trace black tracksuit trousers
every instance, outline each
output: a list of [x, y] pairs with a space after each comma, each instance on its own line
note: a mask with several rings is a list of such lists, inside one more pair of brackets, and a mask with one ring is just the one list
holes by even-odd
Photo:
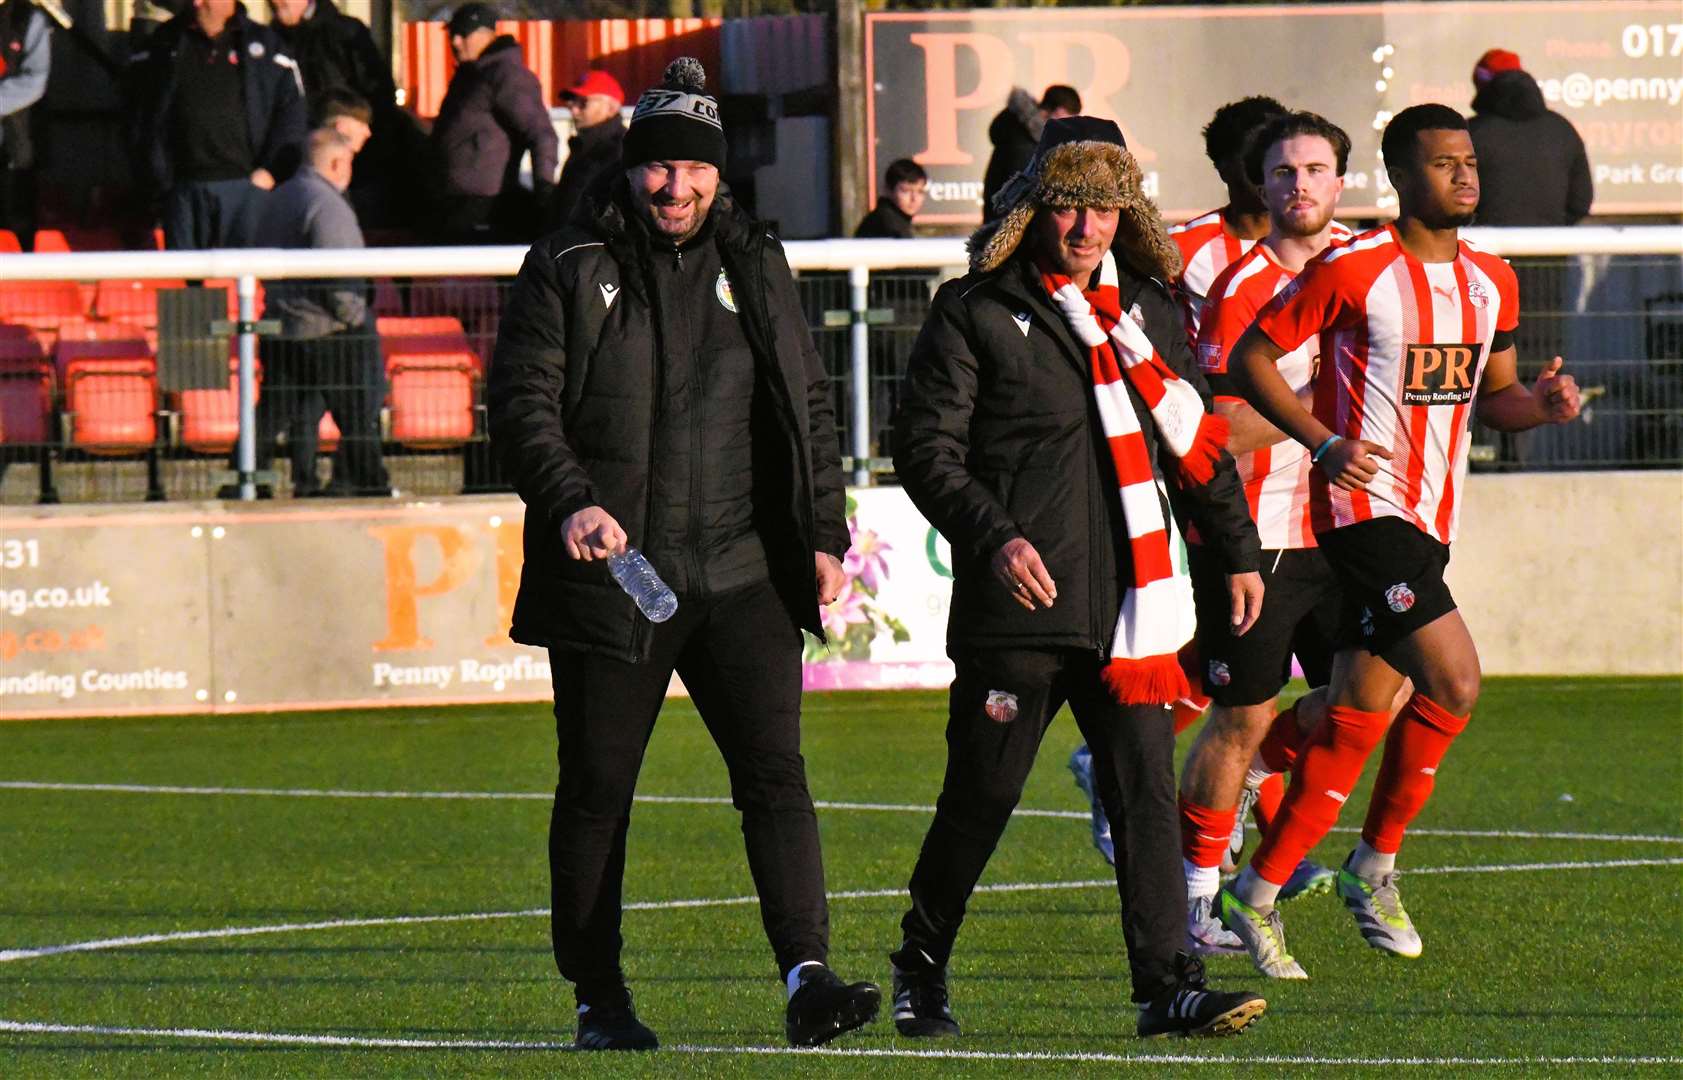
[[673, 619], [654, 626], [650, 655], [639, 663], [572, 651], [550, 650], [556, 705], [559, 776], [549, 838], [553, 946], [557, 964], [581, 1004], [614, 1004], [623, 995], [621, 900], [630, 809], [640, 765], [674, 669], [682, 679], [727, 766], [765, 928], [782, 975], [804, 960], [827, 961], [828, 917], [818, 830], [799, 745], [802, 638], [768, 581], [709, 596], [682, 597]]
[[1094, 775], [1115, 841], [1115, 873], [1135, 1001], [1151, 1000], [1176, 985], [1173, 959], [1184, 943], [1187, 906], [1182, 874], [1173, 757], [1172, 713], [1160, 706], [1123, 706], [1115, 702], [1100, 680], [1102, 660], [1094, 651], [1009, 648], [958, 654], [957, 674], [950, 692], [947, 770], [935, 814], [909, 884], [912, 905], [901, 921], [906, 946], [894, 959], [902, 968], [920, 965], [919, 951], [937, 966], [947, 965], [970, 897], [1015, 808], [1045, 732], [1062, 705], [1067, 702], [1092, 752]]

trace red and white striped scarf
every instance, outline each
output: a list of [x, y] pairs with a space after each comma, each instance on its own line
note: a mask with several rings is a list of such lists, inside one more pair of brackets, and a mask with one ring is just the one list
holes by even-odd
[[1183, 560], [1174, 557], [1180, 541], [1151, 461], [1129, 389], [1130, 385], [1146, 404], [1159, 439], [1178, 460], [1181, 484], [1191, 486], [1207, 483], [1212, 477], [1229, 429], [1226, 419], [1207, 413], [1197, 389], [1170, 370], [1135, 319], [1122, 311], [1115, 258], [1108, 252], [1101, 266], [1098, 287], [1087, 292], [1043, 262], [1037, 264], [1042, 283], [1078, 341], [1089, 348], [1095, 400], [1117, 476], [1132, 567], [1131, 588], [1126, 588], [1103, 679], [1122, 704], [1169, 704], [1191, 692], [1176, 653], [1194, 635], [1195, 615], [1190, 579]]

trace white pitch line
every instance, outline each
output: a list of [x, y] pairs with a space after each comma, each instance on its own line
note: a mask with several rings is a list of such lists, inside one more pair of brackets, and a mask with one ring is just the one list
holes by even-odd
[[[551, 801], [553, 792], [433, 791], [231, 787], [24, 781], [0, 781], [0, 790], [25, 790], [133, 794], [395, 800], [472, 801]], [[1566, 840], [1683, 844], [1683, 836], [1552, 831], [1410, 828], [1410, 837]], [[824, 810], [932, 815], [936, 808], [930, 805], [816, 800], [813, 807]], [[729, 797], [637, 795], [633, 801], [647, 804], [729, 806], [733, 803]], [[1014, 816], [1088, 821], [1090, 812], [1018, 808]], [[1331, 832], [1353, 834], [1362, 831], [1356, 827], [1335, 827]]]
[[[548, 916], [546, 907], [525, 910], [413, 916], [364, 917], [310, 922], [157, 933], [0, 951], [0, 964], [71, 953], [113, 950], [175, 941], [217, 939], [346, 928], [452, 922], [487, 921], [511, 918]], [[1669, 866], [1683, 866], [1683, 858], [1664, 858], [1545, 863], [1432, 867], [1407, 869], [1404, 874], [1505, 873], [1551, 870], [1582, 870]], [[625, 911], [654, 911], [750, 905], [758, 902], [757, 896], [745, 896], [633, 902], [624, 905]], [[1009, 883], [978, 885], [975, 892], [1031, 892], [1115, 887], [1113, 878], [1075, 881]], [[894, 898], [906, 895], [902, 888], [828, 892], [829, 900]]]
[[[1341, 1067], [1428, 1066], [1500, 1066], [1681, 1065], [1683, 1057], [1669, 1056], [1453, 1057], [1326, 1057], [1307, 1055], [1262, 1055], [1251, 1057], [1228, 1054], [1130, 1054], [1084, 1051], [1076, 1052], [824, 1047], [807, 1049], [760, 1046], [679, 1045], [663, 1047], [666, 1054], [688, 1054], [1043, 1062], [1088, 1062], [1124, 1065], [1299, 1065]], [[0, 1020], [0, 1031], [21, 1034], [76, 1034], [279, 1045], [390, 1049], [441, 1050], [571, 1051], [567, 1042], [350, 1036], [187, 1028], [145, 1028]]]

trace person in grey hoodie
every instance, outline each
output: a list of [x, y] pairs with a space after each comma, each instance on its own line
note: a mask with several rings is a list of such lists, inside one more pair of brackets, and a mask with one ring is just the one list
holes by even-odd
[[[449, 41], [458, 63], [431, 133], [441, 192], [434, 226], [441, 241], [463, 243], [529, 242], [537, 236], [541, 208], [549, 206], [557, 174], [558, 139], [548, 114], [537, 77], [525, 67], [518, 43], [510, 36], [496, 34], [496, 13], [484, 3], [467, 3], [457, 9], [448, 22]], [[532, 157], [533, 190], [529, 193], [517, 182], [522, 157], [529, 149]]]
[[[284, 426], [287, 432], [294, 495], [390, 495], [390, 486], [381, 456], [377, 406], [383, 390], [381, 357], [366, 282], [352, 279], [272, 281], [266, 293], [265, 317], [281, 321], [281, 335], [264, 339], [264, 382], [257, 412], [257, 467], [261, 472], [272, 463], [275, 433]], [[350, 182], [354, 153], [348, 139], [331, 128], [319, 128], [308, 136], [305, 164], [272, 194], [258, 227], [256, 245], [265, 248], [360, 248], [365, 246], [357, 218], [344, 194]], [[331, 414], [342, 435], [330, 483], [320, 485], [316, 468], [318, 424], [323, 410]]]

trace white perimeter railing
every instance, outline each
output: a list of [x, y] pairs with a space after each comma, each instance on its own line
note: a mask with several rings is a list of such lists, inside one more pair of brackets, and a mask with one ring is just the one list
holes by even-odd
[[[256, 285], [259, 280], [293, 278], [515, 276], [528, 250], [524, 246], [303, 250], [279, 249], [231, 249], [204, 251], [127, 251], [14, 255], [0, 258], [0, 289], [8, 281], [131, 279], [235, 279], [239, 305], [239, 468], [243, 498], [255, 498], [255, 442]], [[962, 268], [966, 260], [962, 237], [906, 240], [839, 239], [785, 242], [788, 261], [795, 271], [847, 271], [850, 289], [851, 438], [856, 482], [867, 483], [870, 427], [868, 287], [871, 271], [935, 267]], [[1541, 228], [1468, 228], [1462, 236], [1490, 252], [1509, 257], [1640, 255], [1683, 256], [1683, 225], [1545, 227]]]

